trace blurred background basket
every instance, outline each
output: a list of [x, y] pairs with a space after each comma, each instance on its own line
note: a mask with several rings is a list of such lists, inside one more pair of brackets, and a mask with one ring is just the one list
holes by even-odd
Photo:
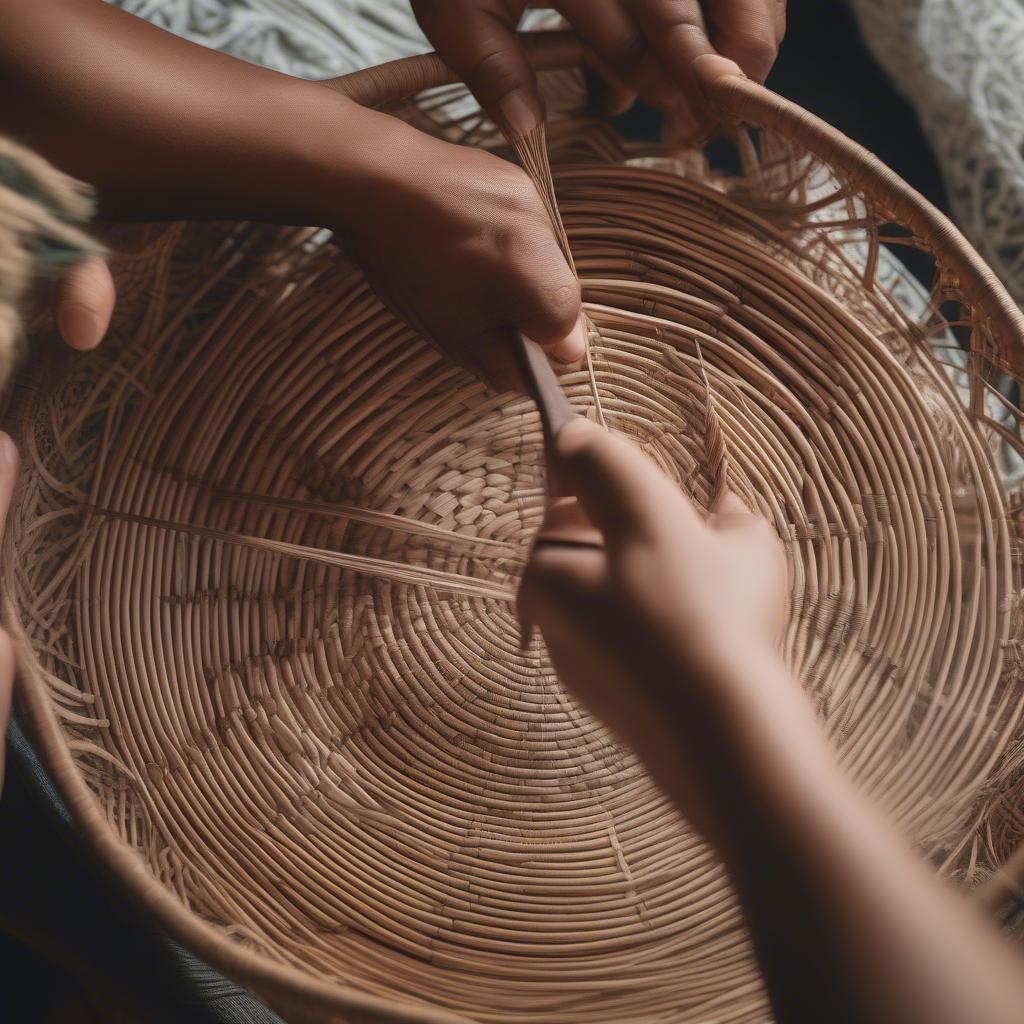
[[[5, 617], [21, 649], [23, 708], [45, 760], [88, 840], [171, 933], [296, 1020], [763, 1021], [768, 1013], [737, 910], [716, 860], [624, 752], [559, 689], [539, 643], [520, 654], [513, 592], [544, 503], [540, 427], [528, 400], [489, 393], [383, 310], [362, 278], [318, 233], [227, 225], [146, 230], [118, 259], [119, 307], [110, 344], [84, 360], [45, 352], [24, 372], [10, 419], [25, 462], [5, 541]], [[720, 80], [709, 98], [732, 131], [703, 150], [674, 154], [622, 141], [608, 125], [582, 112], [575, 42], [557, 35], [531, 41], [554, 114], [547, 130], [554, 188], [591, 322], [589, 363], [562, 378], [573, 404], [637, 441], [705, 507], [725, 481], [769, 518], [787, 546], [793, 591], [785, 657], [812, 696], [846, 766], [942, 872], [976, 885], [1000, 908], [1018, 881], [1012, 855], [1024, 832], [1017, 800], [1024, 751], [1019, 429], [1024, 320], [994, 276], [950, 223], [868, 153], [810, 115], [744, 79]], [[503, 143], [430, 55], [325, 83], [450, 139], [502, 150]], [[542, 190], [550, 187], [536, 140], [521, 147]]]

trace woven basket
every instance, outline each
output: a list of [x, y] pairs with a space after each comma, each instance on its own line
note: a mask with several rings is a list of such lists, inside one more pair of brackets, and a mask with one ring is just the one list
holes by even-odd
[[[636, 764], [560, 690], [539, 643], [519, 653], [514, 588], [543, 506], [542, 446], [537, 415], [526, 398], [490, 394], [382, 309], [359, 273], [311, 232], [224, 225], [153, 230], [119, 262], [119, 308], [109, 343], [89, 357], [60, 355], [52, 344], [21, 377], [10, 419], [25, 465], [4, 542], [4, 618], [20, 649], [22, 711], [85, 836], [164, 928], [295, 1020], [492, 1022], [763, 1021], [770, 1017], [737, 909], [718, 863]], [[624, 143], [601, 121], [564, 112], [547, 126], [555, 190], [591, 321], [589, 364], [561, 378], [573, 404], [640, 443], [704, 507], [725, 481], [771, 520], [787, 547], [793, 588], [785, 657], [816, 703], [846, 767], [943, 873], [977, 884], [1001, 907], [1022, 871], [1006, 864], [1024, 831], [1014, 794], [1024, 759], [1019, 398], [1024, 320], [957, 230], [869, 154], [813, 117], [746, 80], [722, 79], [711, 92], [732, 141], [676, 158]], [[494, 131], [458, 105], [444, 65], [426, 56], [330, 83], [364, 102], [387, 105], [444, 136], [499, 147]], [[561, 36], [530, 43], [538, 66], [557, 69], [579, 61], [577, 44]], [[548, 169], [536, 139], [517, 143], [546, 195]], [[930, 292], [899, 271], [897, 248], [933, 275]], [[570, 77], [546, 74], [553, 96], [569, 96]], [[398, 100], [443, 85], [413, 105]]]

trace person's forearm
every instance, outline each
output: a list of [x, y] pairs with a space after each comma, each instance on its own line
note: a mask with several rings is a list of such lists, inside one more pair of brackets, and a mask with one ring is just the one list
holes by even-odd
[[711, 810], [711, 834], [735, 883], [779, 1021], [861, 1024], [1009, 1024], [1020, 1019], [1024, 1002], [1024, 962], [963, 898], [934, 878], [883, 818], [842, 776], [804, 699], [780, 663], [761, 658], [745, 679], [728, 688], [717, 766], [701, 784], [704, 805]]
[[97, 187], [103, 212], [125, 218], [249, 218], [287, 223], [320, 224], [336, 221], [343, 202], [364, 201], [354, 155], [361, 149], [359, 137], [389, 118], [359, 108], [318, 85], [295, 80], [187, 42], [97, 0], [0, 0], [0, 131], [19, 138], [63, 170]]

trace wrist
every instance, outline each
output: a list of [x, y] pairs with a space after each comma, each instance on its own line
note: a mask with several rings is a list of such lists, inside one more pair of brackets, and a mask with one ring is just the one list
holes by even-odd
[[395, 117], [369, 109], [317, 85], [301, 83], [302, 89], [301, 105], [305, 115], [288, 130], [284, 150], [293, 178], [293, 194], [303, 204], [301, 222], [326, 227], [342, 235], [359, 234], [364, 230], [368, 218], [380, 219], [385, 195], [398, 187], [401, 176], [415, 159], [415, 149], [410, 140], [428, 138]]
[[334, 230], [345, 230], [356, 211], [372, 206], [376, 181], [367, 168], [368, 154], [377, 149], [389, 126], [401, 124], [393, 118], [368, 109], [318, 84], [295, 80], [286, 81], [275, 101], [272, 120], [273, 156], [263, 174], [260, 186], [262, 208], [252, 219], [277, 220], [298, 225], [322, 226]]
[[[700, 828], [728, 862], [734, 850], [744, 850], [771, 816], [770, 810], [799, 792], [802, 784], [828, 787], [839, 773], [809, 701], [775, 649], [766, 644], [743, 647], [699, 666], [691, 664], [673, 685], [677, 698], [668, 702], [664, 721], [666, 734], [672, 737], [671, 769], [661, 782], [678, 804], [695, 799], [701, 810]], [[677, 782], [685, 791], [676, 793]], [[766, 810], [767, 818], [755, 811]]]

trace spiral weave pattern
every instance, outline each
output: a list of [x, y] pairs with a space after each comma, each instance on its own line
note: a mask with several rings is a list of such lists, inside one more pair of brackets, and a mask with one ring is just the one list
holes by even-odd
[[[122, 847], [139, 854], [154, 885], [241, 955], [290, 966], [337, 994], [313, 999], [301, 984], [264, 986], [275, 1003], [336, 1019], [526, 1022], [764, 1021], [768, 1012], [737, 911], [717, 861], [636, 764], [557, 684], [539, 640], [520, 652], [513, 594], [545, 501], [539, 422], [527, 399], [490, 394], [384, 311], [358, 272], [308, 233], [188, 227], [155, 237], [120, 267], [122, 305], [109, 347], [68, 368], [57, 387], [46, 365], [16, 411], [28, 462], [5, 542], [21, 569], [5, 586], [35, 718], [51, 725]], [[792, 570], [786, 660], [812, 696], [847, 768], [941, 869], [973, 880], [1003, 862], [1022, 830], [1006, 799], [1022, 762], [1018, 507], [1000, 480], [1015, 413], [983, 353], [997, 349], [984, 318], [947, 279], [916, 322], [878, 286], [871, 269], [891, 232], [861, 195], [779, 141], [740, 139], [741, 175], [625, 153], [606, 129], [586, 122], [554, 131], [555, 190], [592, 324], [590, 366], [561, 378], [572, 403], [635, 440], [705, 509], [724, 480], [775, 526]], [[392, 1000], [393, 1012], [344, 1011], [356, 992]]]

